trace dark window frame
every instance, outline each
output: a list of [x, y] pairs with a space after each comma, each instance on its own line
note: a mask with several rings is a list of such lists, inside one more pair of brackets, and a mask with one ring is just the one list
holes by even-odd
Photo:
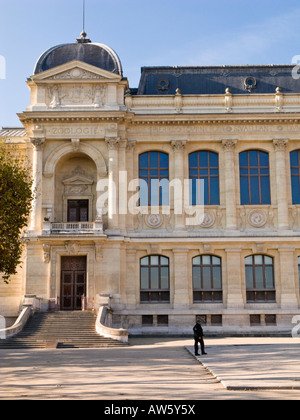
[[[198, 255], [192, 259], [192, 267], [193, 289], [193, 303], [223, 303], [223, 292], [222, 269], [222, 260], [219, 256], [213, 255]], [[214, 286], [213, 267], [220, 267], [220, 276], [221, 288]], [[203, 269], [208, 267], [210, 268], [210, 276], [211, 288], [204, 288], [204, 280]], [[200, 288], [195, 287], [194, 282], [194, 268], [200, 268]], [[210, 257], [210, 264], [203, 264], [203, 257]], [[200, 264], [194, 264], [195, 259], [200, 257]], [[213, 258], [217, 258], [219, 260], [219, 264], [213, 263]]]
[[298, 277], [299, 291], [300, 289], [300, 257], [299, 255], [297, 259], [298, 265]]
[[[247, 267], [251, 267], [252, 271], [252, 275], [253, 287], [247, 287], [247, 277], [246, 280], [246, 291], [247, 303], [276, 303], [276, 290], [275, 286], [274, 265], [274, 258], [267, 255], [261, 254], [254, 254], [256, 255], [251, 255], [245, 258], [245, 272]], [[273, 288], [267, 287], [266, 280], [266, 267], [272, 268], [272, 276]], [[257, 287], [256, 274], [256, 268], [262, 268], [263, 280], [263, 287]], [[255, 263], [255, 257], [262, 257], [262, 264]], [[265, 263], [267, 257], [272, 260], [272, 264]], [[252, 263], [250, 264], [246, 262], [250, 257], [252, 259]]]
[[[270, 177], [270, 170], [269, 153], [265, 151], [257, 150], [247, 150], [239, 154], [240, 181], [240, 199], [241, 205], [271, 205]], [[256, 178], [258, 178], [258, 193], [259, 199], [255, 201], [254, 192], [251, 187], [251, 181]], [[247, 188], [248, 196], [246, 200], [243, 197], [242, 185], [243, 185], [242, 179], [247, 178]], [[257, 153], [257, 165], [250, 165], [251, 153]], [[268, 191], [264, 193], [263, 190], [263, 179], [268, 179]], [[268, 165], [266, 166], [261, 165], [261, 161], [264, 154], [268, 161]], [[241, 162], [242, 158], [247, 154], [247, 166], [242, 165]], [[267, 195], [268, 200], [263, 199]], [[262, 172], [267, 170], [267, 173], [262, 173]], [[242, 173], [243, 171], [247, 171], [247, 173]], [[257, 173], [253, 172], [257, 171]]]
[[[148, 151], [143, 153], [139, 155], [139, 179], [146, 181], [148, 188], [148, 201], [147, 206], [156, 206], [169, 205], [169, 183], [168, 184], [168, 201], [167, 199], [168, 204], [162, 202], [163, 200], [161, 192], [161, 187], [160, 183], [162, 180], [166, 180], [169, 182], [169, 154], [164, 152], [155, 150], [156, 151]], [[152, 180], [158, 181], [159, 185], [159, 189], [158, 193], [159, 201], [157, 204], [154, 204], [151, 195], [151, 184]], [[158, 163], [157, 167], [151, 165], [151, 155], [156, 153], [158, 154]], [[147, 166], [142, 168], [141, 164], [141, 158], [147, 155]], [[167, 167], [161, 165], [162, 156], [166, 158], [168, 163]], [[167, 171], [167, 175], [163, 175], [161, 171]], [[155, 171], [157, 171], [157, 176], [150, 173]], [[139, 206], [143, 206], [147, 204], [141, 204], [139, 199]], [[142, 175], [141, 172], [147, 172], [147, 175]]]
[[[82, 222], [89, 222], [89, 208], [90, 204], [88, 199], [68, 199], [67, 202], [67, 222], [73, 223]], [[72, 210], [76, 212], [75, 220], [71, 220], [75, 217], [72, 217]], [[83, 208], [84, 212], [81, 212]]]
[[[161, 255], [149, 255], [140, 259], [140, 303], [170, 303], [170, 261], [168, 257]], [[151, 287], [151, 273], [152, 269], [158, 269], [158, 288]], [[166, 268], [167, 266], [168, 272], [168, 280], [167, 278], [168, 285], [167, 289], [162, 287], [162, 268]], [[148, 288], [142, 288], [142, 269], [146, 269], [148, 270], [147, 280], [148, 284]], [[151, 257], [158, 257], [158, 264], [151, 264]], [[161, 261], [162, 257], [168, 260], [168, 264], [162, 264]], [[142, 264], [142, 260], [146, 259], [148, 257], [148, 264]]]
[[[290, 152], [290, 164], [291, 184], [292, 204], [295, 205], [300, 204], [300, 149]], [[297, 153], [297, 165], [292, 164], [294, 159], [293, 158]], [[296, 171], [298, 172], [296, 173], [292, 173]]]
[[[204, 196], [204, 203], [197, 203], [197, 197], [194, 197], [193, 190], [190, 195], [190, 201], [191, 205], [197, 205], [201, 204], [208, 205], [220, 205], [220, 195], [219, 172], [219, 157], [218, 153], [207, 150], [199, 150], [189, 154], [189, 180], [198, 179], [207, 179], [207, 183], [208, 185], [207, 189], [208, 193], [208, 197]], [[212, 179], [218, 179], [218, 192], [217, 190], [218, 199], [213, 202], [212, 195]], [[207, 153], [207, 166], [202, 166], [201, 154]], [[197, 154], [197, 166], [191, 166], [191, 157]], [[217, 166], [211, 166], [212, 155], [217, 158]], [[191, 171], [197, 171], [197, 175], [193, 175]], [[207, 175], [202, 174], [203, 171], [207, 171]], [[217, 171], [217, 174], [213, 174], [212, 171]]]

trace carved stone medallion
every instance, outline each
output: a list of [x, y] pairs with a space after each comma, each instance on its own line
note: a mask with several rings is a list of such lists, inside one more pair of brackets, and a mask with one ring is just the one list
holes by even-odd
[[212, 215], [210, 213], [206, 212], [200, 217], [200, 226], [203, 228], [207, 228], [211, 227], [214, 223], [214, 219]]
[[162, 225], [163, 221], [162, 217], [159, 215], [155, 214], [151, 214], [147, 216], [146, 217], [146, 222], [147, 226], [153, 229], [157, 229], [158, 228]]
[[264, 226], [266, 224], [267, 220], [267, 218], [264, 212], [260, 210], [252, 210], [248, 215], [248, 220], [250, 224], [251, 225], [256, 228], [260, 228]]

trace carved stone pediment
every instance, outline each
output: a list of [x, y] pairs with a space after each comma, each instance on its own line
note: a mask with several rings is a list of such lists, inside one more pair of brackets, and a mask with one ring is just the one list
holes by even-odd
[[86, 176], [84, 172], [80, 168], [76, 168], [71, 177], [67, 178], [62, 181], [65, 187], [65, 194], [73, 194], [77, 195], [88, 194], [91, 192], [91, 186], [93, 185], [94, 181], [93, 179]]
[[63, 181], [63, 184], [66, 185], [80, 185], [84, 184], [87, 185], [91, 185], [95, 182], [91, 179], [83, 176], [77, 175], [74, 176]]
[[45, 82], [52, 83], [60, 81], [67, 82], [72, 80], [77, 81], [79, 80], [84, 81], [95, 80], [112, 81], [116, 82], [121, 80], [123, 78], [121, 76], [80, 61], [76, 60], [69, 62], [33, 76], [31, 78], [32, 82], [41, 83]]
[[73, 69], [59, 73], [49, 78], [48, 80], [83, 80], [88, 80], [105, 79], [105, 77], [101, 75], [90, 72], [91, 71], [84, 70], [78, 67], [74, 67]]
[[28, 86], [32, 92], [31, 104], [26, 111], [54, 111], [77, 110], [81, 109], [90, 110], [118, 110], [124, 106], [124, 102], [123, 95], [120, 95], [120, 88], [124, 92], [127, 87], [128, 82], [122, 79], [122, 76], [102, 69], [80, 61], [75, 60], [32, 76], [28, 82]]

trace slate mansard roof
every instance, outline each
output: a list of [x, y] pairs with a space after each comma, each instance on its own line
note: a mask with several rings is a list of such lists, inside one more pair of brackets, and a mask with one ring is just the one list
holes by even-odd
[[122, 76], [123, 74], [122, 65], [117, 53], [109, 47], [103, 44], [88, 42], [76, 42], [78, 43], [63, 44], [52, 47], [42, 54], [35, 65], [34, 74], [37, 74], [72, 61], [77, 60]]
[[183, 95], [209, 95], [224, 94], [226, 89], [229, 88], [232, 94], [274, 94], [277, 87], [281, 88], [282, 93], [300, 93], [300, 80], [293, 76], [293, 70], [296, 65], [249, 65], [245, 66], [227, 66], [183, 67], [143, 67], [139, 87], [131, 94], [144, 95], [174, 95], [179, 88]]

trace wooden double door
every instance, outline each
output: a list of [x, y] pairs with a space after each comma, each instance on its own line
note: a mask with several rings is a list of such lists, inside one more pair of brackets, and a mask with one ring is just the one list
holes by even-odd
[[86, 293], [87, 261], [86, 256], [74, 256], [70, 257], [61, 257], [61, 290], [60, 309], [66, 311], [82, 310], [82, 296], [87, 294]]

